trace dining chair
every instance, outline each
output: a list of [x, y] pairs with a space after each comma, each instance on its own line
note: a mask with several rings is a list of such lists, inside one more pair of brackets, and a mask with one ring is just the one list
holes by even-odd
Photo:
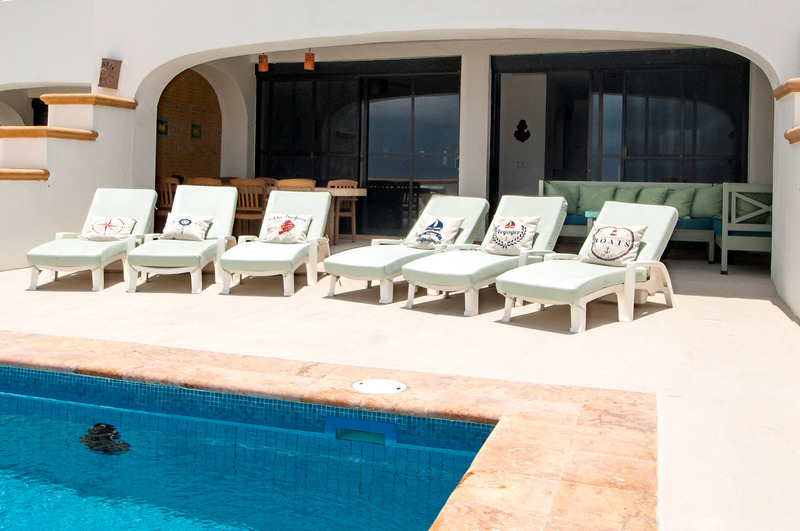
[[230, 178], [227, 185], [237, 188], [238, 196], [237, 206], [234, 218], [234, 235], [251, 234], [251, 232], [245, 232], [244, 222], [248, 222], [247, 230], [249, 228], [249, 222], [253, 220], [259, 221], [263, 220], [266, 207], [266, 203], [267, 195], [266, 186], [263, 180], [251, 178], [252, 179]]
[[155, 214], [155, 232], [159, 232], [163, 226], [166, 219], [172, 208], [175, 190], [180, 183], [179, 179], [172, 177], [156, 177], [155, 185], [155, 189], [157, 193], [156, 209]]
[[222, 179], [217, 178], [199, 177], [190, 177], [185, 179], [183, 184], [189, 185], [202, 186], [222, 186], [223, 184]]
[[[343, 197], [335, 196], [334, 202], [333, 244], [338, 246], [340, 221], [341, 218], [350, 218], [350, 222], [352, 242], [356, 243], [356, 215], [355, 206], [357, 197]], [[329, 181], [327, 185], [328, 188], [347, 189], [352, 189], [357, 188], [358, 184], [356, 180], [341, 179]]]
[[290, 179], [285, 179], [277, 180], [276, 186], [278, 190], [301, 191], [314, 191], [315, 189], [316, 181], [311, 179], [297, 178], [292, 178]]

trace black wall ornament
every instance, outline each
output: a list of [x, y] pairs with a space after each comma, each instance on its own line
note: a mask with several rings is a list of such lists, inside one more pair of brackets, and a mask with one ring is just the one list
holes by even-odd
[[524, 142], [530, 138], [531, 134], [527, 128], [527, 124], [525, 120], [520, 120], [514, 133], [514, 137], [520, 142]]

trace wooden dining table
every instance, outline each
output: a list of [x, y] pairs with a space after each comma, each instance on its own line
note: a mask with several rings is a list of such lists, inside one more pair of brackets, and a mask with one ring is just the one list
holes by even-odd
[[331, 242], [338, 242], [338, 232], [339, 230], [338, 223], [334, 223], [335, 203], [340, 200], [350, 198], [366, 197], [367, 193], [367, 188], [338, 188], [316, 187], [314, 191], [321, 191], [330, 193], [334, 202], [331, 206], [326, 227], [326, 234], [331, 235]]

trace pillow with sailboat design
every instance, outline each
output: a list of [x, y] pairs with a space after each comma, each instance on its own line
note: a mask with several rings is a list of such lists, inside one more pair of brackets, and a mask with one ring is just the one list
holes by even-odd
[[418, 221], [416, 226], [410, 237], [406, 239], [405, 244], [410, 247], [422, 249], [433, 249], [438, 245], [448, 245], [454, 242], [464, 218], [458, 218], [422, 215]]

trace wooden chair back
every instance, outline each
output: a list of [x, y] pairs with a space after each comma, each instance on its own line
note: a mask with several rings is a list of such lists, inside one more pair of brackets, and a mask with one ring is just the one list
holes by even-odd
[[[339, 227], [340, 218], [350, 218], [351, 236], [353, 244], [356, 240], [356, 235], [355, 220], [356, 212], [355, 208], [357, 197], [334, 197], [334, 212], [333, 245], [338, 245]], [[340, 189], [357, 188], [358, 184], [356, 180], [341, 179], [329, 181], [327, 185], [328, 188], [336, 188]]]
[[189, 185], [206, 186], [223, 186], [223, 180], [218, 178], [196, 177], [191, 177], [185, 179], [183, 184]]
[[282, 179], [277, 181], [276, 185], [278, 190], [301, 191], [315, 191], [316, 180], [299, 178], [293, 178], [291, 179]]

